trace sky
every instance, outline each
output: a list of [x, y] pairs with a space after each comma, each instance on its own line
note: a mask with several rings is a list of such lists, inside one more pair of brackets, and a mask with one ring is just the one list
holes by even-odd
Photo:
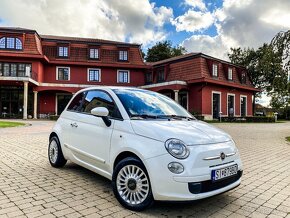
[[[0, 0], [0, 26], [9, 26], [35, 29], [40, 34], [60, 35], [67, 36], [89, 37], [138, 43], [142, 44], [142, 49], [145, 51], [157, 42], [164, 40], [171, 40], [173, 45], [180, 45], [185, 47], [188, 52], [201, 52], [219, 58], [228, 60], [227, 54], [231, 47], [250, 47], [257, 48], [265, 42], [269, 42], [278, 32], [290, 29], [290, 0], [284, 0], [60, 0]], [[269, 99], [264, 95], [260, 102], [264, 105], [269, 104]]]

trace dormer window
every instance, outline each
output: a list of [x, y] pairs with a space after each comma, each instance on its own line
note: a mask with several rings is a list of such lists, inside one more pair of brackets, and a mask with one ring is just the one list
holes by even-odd
[[232, 68], [228, 68], [228, 80], [233, 80], [233, 69]]
[[89, 51], [89, 58], [92, 59], [99, 59], [99, 49], [97, 48], [90, 48]]
[[128, 61], [128, 51], [126, 50], [120, 50], [119, 53], [119, 61]]
[[65, 58], [69, 57], [68, 56], [68, 46], [58, 46], [58, 57]]
[[241, 77], [241, 83], [244, 84], [246, 83], [246, 73], [244, 72], [242, 72]]
[[217, 64], [213, 64], [212, 67], [212, 76], [214, 77], [218, 77], [218, 65]]
[[22, 43], [20, 39], [13, 37], [3, 37], [1, 38], [0, 39], [0, 49], [5, 49], [18, 50], [22, 50]]
[[161, 69], [157, 71], [157, 82], [164, 82], [165, 80], [165, 74], [164, 69]]

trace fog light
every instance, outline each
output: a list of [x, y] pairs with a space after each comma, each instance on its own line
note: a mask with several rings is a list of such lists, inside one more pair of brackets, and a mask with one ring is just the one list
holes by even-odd
[[184, 170], [184, 169], [183, 165], [177, 162], [172, 162], [168, 164], [168, 168], [172, 173], [179, 174], [183, 172]]

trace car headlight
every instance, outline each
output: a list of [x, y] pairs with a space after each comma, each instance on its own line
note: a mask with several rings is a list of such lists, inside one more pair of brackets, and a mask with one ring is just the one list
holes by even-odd
[[184, 159], [188, 157], [190, 152], [185, 143], [180, 140], [176, 139], [168, 139], [165, 143], [165, 147], [170, 154], [174, 157], [178, 159]]

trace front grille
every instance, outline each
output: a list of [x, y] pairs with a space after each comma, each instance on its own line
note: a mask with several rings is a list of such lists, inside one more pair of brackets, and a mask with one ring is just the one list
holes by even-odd
[[214, 181], [210, 180], [199, 182], [188, 183], [188, 187], [190, 192], [193, 194], [197, 194], [204, 193], [216, 190], [227, 186], [237, 181], [241, 178], [242, 174], [242, 171], [238, 171], [238, 173], [234, 176], [218, 181], [212, 182]]

